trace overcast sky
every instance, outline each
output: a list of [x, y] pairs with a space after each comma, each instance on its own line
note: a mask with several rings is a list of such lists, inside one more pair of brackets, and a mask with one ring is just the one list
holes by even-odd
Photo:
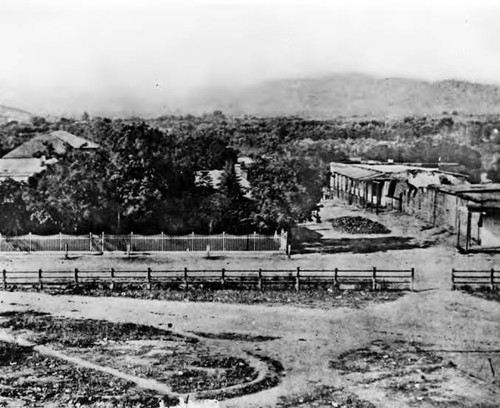
[[451, 78], [500, 84], [500, 2], [496, 0], [367, 1], [305, 0], [94, 0], [0, 0], [0, 104], [20, 107], [36, 113], [62, 113], [134, 111], [138, 113], [160, 113], [163, 106], [174, 107], [176, 99], [185, 97], [204, 87], [222, 85], [236, 86], [257, 83], [268, 79], [309, 77], [339, 72], [358, 72], [386, 76], [421, 78], [431, 80]]

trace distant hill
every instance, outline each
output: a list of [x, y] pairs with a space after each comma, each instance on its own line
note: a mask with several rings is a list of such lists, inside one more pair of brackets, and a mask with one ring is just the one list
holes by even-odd
[[228, 114], [250, 114], [262, 116], [295, 115], [322, 119], [336, 117], [398, 117], [410, 115], [440, 115], [445, 111], [449, 113], [456, 112], [466, 114], [500, 114], [500, 86], [487, 85], [455, 80], [432, 82], [420, 80], [397, 78], [380, 78], [359, 74], [338, 74], [322, 77], [271, 81], [247, 88], [224, 89], [220, 88], [206, 89], [187, 101], [183, 110], [193, 113], [211, 112], [215, 110], [221, 110]]
[[0, 104], [0, 124], [2, 124], [13, 121], [26, 122], [30, 120], [34, 116], [31, 114], [23, 110], [17, 108], [9, 107]]

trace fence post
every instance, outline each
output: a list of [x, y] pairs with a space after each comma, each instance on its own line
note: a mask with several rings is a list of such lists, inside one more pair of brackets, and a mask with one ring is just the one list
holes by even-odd
[[69, 246], [66, 242], [65, 247], [65, 258], [68, 259], [69, 257]]
[[414, 281], [415, 273], [415, 269], [413, 266], [411, 269], [411, 291], [414, 291]]
[[32, 252], [32, 235], [30, 231], [29, 234], [29, 252]]
[[222, 235], [222, 242], [223, 246], [222, 244], [223, 249], [222, 249], [224, 253], [225, 251], [225, 232], [223, 232]]
[[164, 250], [164, 234], [165, 233], [161, 232], [161, 252], [165, 251]]
[[206, 249], [206, 256], [208, 260], [210, 257], [210, 244], [207, 244]]
[[456, 289], [455, 282], [455, 270], [456, 269], [452, 268], [452, 290], [455, 290]]
[[291, 259], [291, 244], [288, 244], [288, 247], [286, 252], [287, 252], [288, 259]]
[[491, 289], [492, 291], [495, 290], [495, 285], [494, 274], [495, 272], [493, 268], [492, 268], [490, 272], [491, 282]]
[[195, 250], [194, 244], [195, 242], [195, 235], [194, 230], [191, 235], [192, 235], [191, 242], [192, 240], [191, 251], [193, 251]]
[[102, 252], [104, 255], [104, 248], [105, 236], [103, 231], [102, 234], [102, 246], [101, 250], [102, 248]]
[[299, 291], [300, 289], [300, 267], [297, 267], [296, 274], [296, 278], [295, 287], [296, 291]]
[[42, 269], [39, 269], [38, 271], [38, 275], [39, 289], [42, 290], [43, 290], [43, 286], [42, 273]]
[[77, 268], [75, 268], [74, 273], [74, 282], [77, 287], [79, 283], [78, 271], [79, 272]]
[[130, 250], [128, 254], [129, 258], [130, 256], [130, 251], [133, 251], [133, 232], [130, 232]]
[[372, 290], [376, 291], [377, 289], [376, 272], [376, 267], [373, 267], [372, 276]]
[[[60, 232], [59, 235], [60, 247], [60, 251], [64, 250], [63, 249], [62, 242], [62, 232]], [[30, 236], [31, 238], [31, 234], [30, 232]], [[30, 245], [31, 247], [31, 243], [30, 241]]]
[[4, 268], [2, 272], [2, 277], [3, 289], [6, 289], [7, 287], [7, 276], [6, 271]]
[[334, 288], [337, 289], [339, 288], [338, 275], [338, 268], [335, 268], [334, 271]]
[[90, 232], [89, 235], [89, 252], [92, 252], [92, 232]]
[[224, 288], [226, 282], [225, 281], [225, 268], [222, 268], [221, 271], [221, 286]]
[[114, 268], [111, 268], [110, 272], [110, 276], [111, 282], [110, 287], [111, 291], [113, 291], [115, 287], [115, 272]]
[[150, 267], [148, 267], [147, 272], [147, 286], [150, 291], [152, 289], [151, 278], [151, 272], [152, 272]]
[[186, 266], [184, 269], [184, 276], [183, 278], [185, 290], [188, 290], [188, 270]]
[[258, 273], [258, 289], [261, 290], [262, 290], [262, 270], [263, 269], [259, 268]]

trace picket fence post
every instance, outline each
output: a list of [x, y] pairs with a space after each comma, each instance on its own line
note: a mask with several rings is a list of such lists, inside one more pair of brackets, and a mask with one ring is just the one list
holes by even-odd
[[372, 290], [376, 291], [377, 289], [376, 272], [376, 267], [373, 267], [372, 276]]
[[6, 289], [7, 287], [7, 274], [5, 269], [2, 270], [2, 275], [3, 289]]

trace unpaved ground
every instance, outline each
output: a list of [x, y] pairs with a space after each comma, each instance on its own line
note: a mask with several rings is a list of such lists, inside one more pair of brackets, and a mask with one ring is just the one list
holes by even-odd
[[[416, 291], [395, 299], [386, 299], [383, 303], [368, 301], [355, 304], [343, 303], [347, 307], [306, 308], [289, 305], [254, 305], [130, 299], [114, 297], [51, 296], [44, 293], [0, 292], [0, 311], [33, 309], [61, 316], [146, 324], [161, 328], [169, 328], [180, 335], [194, 335], [209, 341], [213, 350], [224, 349], [229, 355], [238, 356], [248, 352], [266, 356], [282, 363], [284, 370], [281, 383], [271, 389], [223, 401], [221, 406], [238, 408], [277, 407], [346, 407], [350, 408], [397, 407], [498, 408], [500, 364], [500, 303], [456, 291], [451, 291], [451, 269], [487, 269], [498, 266], [499, 257], [490, 255], [461, 255], [449, 244], [450, 236], [438, 234], [435, 245], [424, 248], [382, 251], [364, 254], [341, 253], [298, 254], [289, 259], [283, 255], [251, 254], [214, 254], [213, 259], [205, 259], [204, 254], [137, 254], [129, 260], [122, 254], [107, 254], [103, 256], [71, 254], [71, 260], [58, 255], [38, 255], [34, 254], [0, 255], [0, 268], [13, 270], [68, 269], [94, 270], [113, 267], [117, 269], [178, 269], [186, 266], [191, 269], [240, 269], [343, 268], [416, 268]], [[391, 229], [394, 238], [400, 236], [425, 241], [436, 233], [393, 214], [380, 215], [368, 214]], [[307, 228], [334, 239], [336, 234], [324, 222], [320, 224], [306, 224]], [[333, 209], [337, 216], [361, 213], [351, 208]]]
[[[329, 386], [348, 394], [352, 394], [379, 407], [433, 407], [438, 400], [443, 407], [473, 407], [475, 403], [483, 402], [485, 407], [494, 407], [499, 396], [498, 380], [493, 376], [489, 364], [490, 360], [498, 373], [500, 365], [500, 308], [498, 303], [473, 297], [461, 292], [435, 290], [409, 294], [392, 303], [372, 304], [361, 310], [344, 308], [325, 310], [297, 308], [292, 306], [279, 306], [275, 307], [182, 302], [167, 302], [117, 298], [53, 297], [45, 294], [0, 292], [1, 309], [33, 309], [75, 318], [81, 317], [148, 324], [158, 327], [167, 327], [170, 323], [177, 332], [232, 333], [279, 337], [271, 341], [257, 342], [243, 340], [223, 339], [216, 340], [234, 354], [242, 350], [254, 351], [280, 361], [285, 368], [283, 382], [275, 388], [224, 402], [223, 407], [276, 407], [282, 397], [307, 394], [317, 387]], [[364, 373], [358, 367], [378, 359], [396, 361], [398, 369], [410, 371], [405, 379], [391, 369], [392, 377], [371, 382], [373, 373]], [[337, 367], [335, 361], [342, 362], [346, 355], [354, 357], [353, 374]], [[426, 374], [426, 361], [415, 369], [415, 359], [426, 359], [429, 352], [433, 356], [430, 364], [437, 364], [430, 376]], [[380, 348], [376, 359], [369, 360], [358, 350], [375, 345]], [[420, 355], [415, 349], [415, 344], [426, 353]], [[437, 389], [431, 388], [429, 384], [441, 384]], [[421, 392], [423, 387], [437, 393]], [[421, 378], [417, 368], [427, 380]]]

